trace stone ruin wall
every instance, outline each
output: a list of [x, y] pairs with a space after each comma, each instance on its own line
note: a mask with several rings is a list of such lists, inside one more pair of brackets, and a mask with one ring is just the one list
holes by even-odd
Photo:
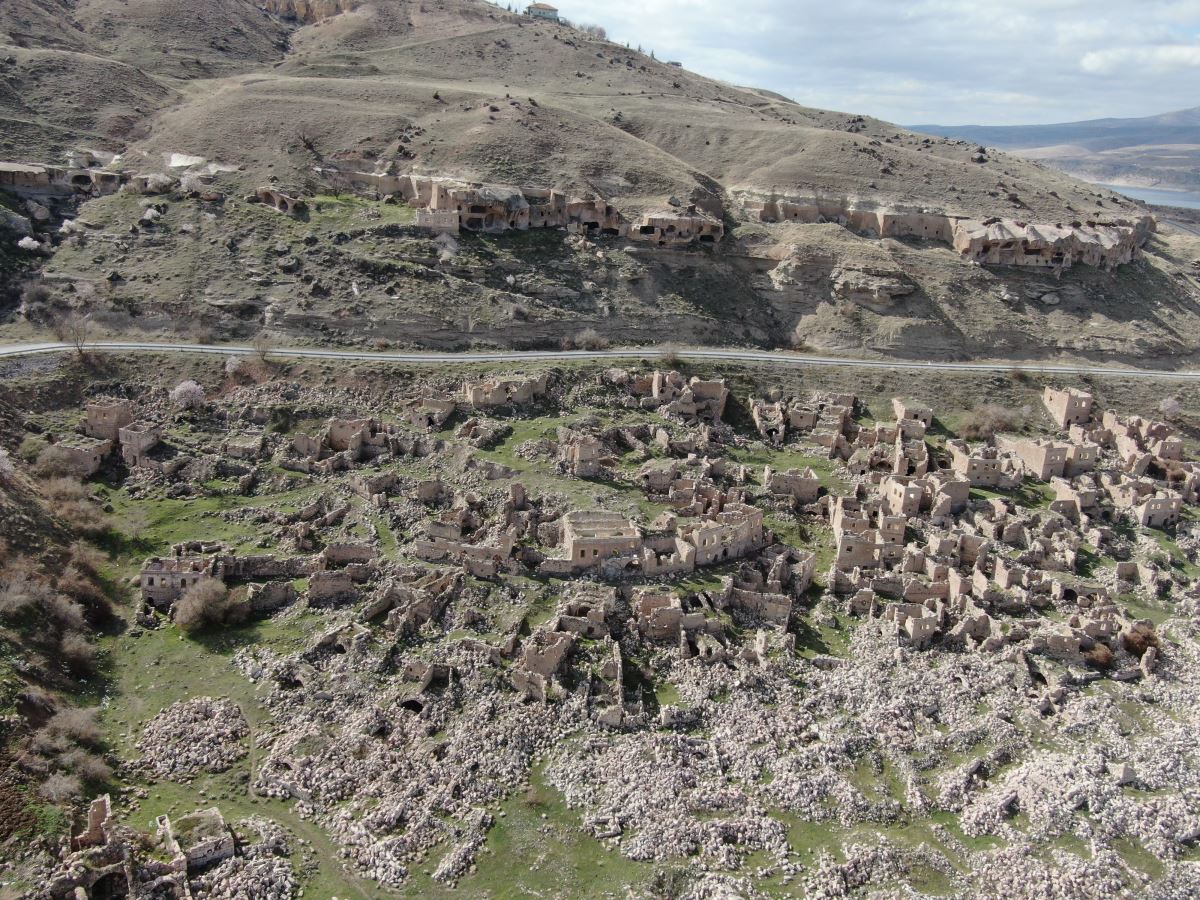
[[741, 207], [753, 220], [770, 223], [793, 222], [804, 224], [834, 222], [877, 237], [912, 237], [949, 244], [965, 259], [992, 265], [1015, 265], [1062, 269], [1081, 264], [1110, 269], [1135, 259], [1146, 240], [1156, 229], [1155, 219], [1149, 215], [1106, 222], [1093, 221], [1064, 224], [1027, 223], [1009, 219], [993, 218], [982, 220], [929, 210], [904, 210], [857, 204], [848, 198], [771, 198], [742, 194]]

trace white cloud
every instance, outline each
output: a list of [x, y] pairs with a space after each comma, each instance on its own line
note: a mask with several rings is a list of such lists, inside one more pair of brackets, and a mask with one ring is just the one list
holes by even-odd
[[1182, 69], [1200, 67], [1200, 44], [1194, 45], [1170, 45], [1128, 48], [1115, 48], [1085, 53], [1081, 61], [1081, 67], [1085, 72], [1101, 74], [1113, 73], [1128, 67], [1148, 68], [1158, 72], [1168, 73]]
[[593, 0], [555, 0], [566, 18], [603, 25], [612, 39], [654, 50], [659, 58], [679, 59], [690, 69], [715, 78], [772, 89], [810, 105], [871, 114], [900, 123], [1007, 124], [1063, 121], [1105, 116], [1134, 116], [1193, 106], [1200, 102], [1194, 80], [1180, 75], [1200, 65], [1200, 0], [1006, 0], [1000, 3], [974, 3], [961, 0]]

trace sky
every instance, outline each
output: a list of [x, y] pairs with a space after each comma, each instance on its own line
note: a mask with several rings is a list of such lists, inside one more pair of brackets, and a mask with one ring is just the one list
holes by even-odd
[[654, 51], [659, 59], [680, 60], [689, 70], [725, 81], [771, 89], [808, 106], [872, 115], [899, 124], [1039, 124], [1100, 118], [1151, 115], [1200, 105], [1200, 0], [577, 0], [551, 0], [567, 20], [604, 26], [611, 40]]

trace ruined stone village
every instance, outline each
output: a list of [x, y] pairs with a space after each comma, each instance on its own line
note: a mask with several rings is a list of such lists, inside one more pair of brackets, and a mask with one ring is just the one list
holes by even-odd
[[[935, 893], [1093, 896], [1152, 887], [1163, 896], [1186, 895], [1200, 818], [1187, 797], [1200, 786], [1194, 750], [1199, 464], [1187, 459], [1185, 439], [1166, 421], [1115, 412], [1069, 384], [1046, 386], [1030, 429], [967, 440], [947, 431], [931, 398], [899, 396], [873, 418], [853, 393], [786, 394], [770, 387], [737, 397], [727, 380], [650, 367], [442, 378], [374, 409], [297, 384], [243, 384], [209, 400], [196, 383], [145, 396], [98, 395], [46, 439], [61, 467], [134, 498], [193, 504], [223, 498], [212, 514], [177, 530], [170, 549], [142, 559], [129, 582], [139, 604], [129, 642], [174, 634], [186, 597], [211, 584], [240, 615], [210, 620], [207, 633], [296, 628], [293, 644], [250, 640], [223, 663], [244, 690], [240, 701], [200, 682], [131, 725], [118, 771], [129, 786], [101, 795], [45, 867], [37, 897], [295, 897], [311, 845], [271, 811], [285, 808], [326, 835], [338, 867], [382, 893], [486, 892], [479, 874], [500, 863], [488, 835], [508, 826], [506, 805], [533, 781], [560, 796], [579, 838], [632, 865], [688, 866], [691, 896], [841, 895], [888, 883]], [[260, 813], [235, 813], [214, 787], [207, 804], [155, 803], [161, 785], [210, 784], [241, 767]], [[839, 840], [803, 859], [789, 836], [801, 822]], [[1090, 860], [1060, 850], [1087, 844]]]
[[[652, 47], [652, 30], [723, 36], [706, 4], [669, 3], [574, 23], [552, 4], [487, 0], [45, 0], [0, 1], [0, 900], [1090, 898], [1200, 897], [1200, 212], [1139, 198], [1173, 194], [1123, 161], [1134, 151], [1191, 180], [1185, 131], [1196, 111], [1100, 122], [1105, 139], [1163, 128], [1171, 143], [1096, 148], [978, 143], [1048, 129], [1082, 136], [1095, 122], [941, 131], [934, 137], [870, 115], [811, 108], [779, 92], [690, 70], [686, 45]], [[1037, 96], [999, 92], [944, 59], [955, 92], [983, 114], [987, 97], [1019, 98], [1044, 123], [1069, 103], [1030, 65]], [[1140, 48], [1087, 54], [1080, 64], [1097, 83], [1111, 62], [1125, 82], [1094, 102], [1118, 102], [1152, 66]], [[932, 14], [891, 9], [849, 27], [857, 77], [875, 74], [890, 17]], [[1037, 29], [1049, 48], [1078, 11], [969, 10], [1007, 30]], [[935, 103], [933, 63], [879, 91], [875, 114]], [[795, 88], [810, 99], [841, 96], [821, 81]], [[815, 67], [812, 38], [785, 42]], [[1088, 182], [1062, 164], [1088, 152]], [[622, 14], [644, 29], [609, 40]], [[827, 29], [827, 14], [786, 17]]]

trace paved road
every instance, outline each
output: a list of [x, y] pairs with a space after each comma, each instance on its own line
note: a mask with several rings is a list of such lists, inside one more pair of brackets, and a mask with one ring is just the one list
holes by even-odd
[[[1200, 381], [1200, 371], [1149, 370], [1109, 366], [999, 362], [936, 362], [926, 363], [829, 357], [777, 351], [700, 348], [694, 349], [671, 349], [674, 356], [687, 359], [761, 363], [795, 367], [832, 367], [933, 372], [1007, 372], [1015, 370], [1033, 373], [1072, 375], [1118, 376], [1143, 379], [1166, 379]], [[270, 355], [279, 357], [361, 361], [399, 362], [421, 365], [473, 362], [508, 363], [542, 361], [654, 359], [664, 353], [663, 348], [635, 347], [607, 350], [435, 352], [376, 352], [311, 348], [271, 348]], [[94, 342], [87, 345], [88, 350], [112, 352], [192, 353], [226, 355], [254, 355], [257, 351], [251, 346], [138, 342]], [[0, 345], [0, 358], [71, 351], [69, 344], [47, 342]]]

